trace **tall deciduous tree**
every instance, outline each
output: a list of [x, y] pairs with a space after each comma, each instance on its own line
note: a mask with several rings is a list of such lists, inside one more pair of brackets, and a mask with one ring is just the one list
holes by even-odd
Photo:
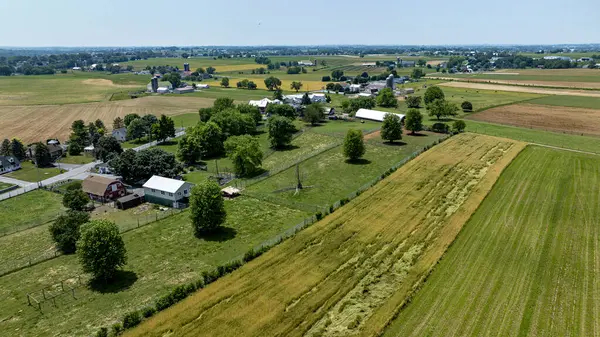
[[34, 145], [35, 157], [34, 155], [35, 162], [38, 167], [47, 167], [51, 165], [52, 160], [48, 146], [40, 142], [39, 142]]
[[420, 68], [416, 68], [412, 70], [411, 77], [414, 79], [419, 79], [425, 76], [425, 72]]
[[261, 122], [262, 120], [262, 115], [258, 107], [247, 104], [240, 104], [236, 106], [236, 109], [241, 112], [239, 113], [246, 114], [252, 117], [256, 123], [257, 124]]
[[82, 211], [85, 207], [90, 201], [89, 196], [84, 192], [80, 189], [69, 189], [64, 193], [62, 202], [65, 207], [77, 211]]
[[24, 145], [19, 139], [15, 138], [14, 137], [11, 141], [11, 154], [20, 160], [24, 159], [26, 156], [26, 150]]
[[392, 143], [396, 140], [402, 139], [402, 125], [401, 120], [399, 116], [393, 113], [389, 113], [385, 115], [381, 129], [381, 136], [383, 140], [386, 140]]
[[80, 226], [89, 221], [90, 217], [88, 213], [80, 211], [69, 210], [66, 214], [60, 215], [49, 228], [50, 234], [56, 244], [57, 248], [66, 254], [71, 254], [75, 252], [76, 248], [76, 243], [80, 237]]
[[140, 119], [139, 118], [134, 120], [130, 122], [127, 128], [127, 138], [130, 139], [136, 139], [140, 140], [141, 138], [145, 136], [147, 131], [145, 123]]
[[445, 96], [441, 88], [437, 86], [432, 86], [428, 88], [427, 89], [424, 95], [424, 103], [427, 105], [431, 103], [437, 99], [445, 99]]
[[384, 107], [397, 107], [398, 105], [398, 101], [394, 95], [394, 94], [391, 88], [383, 88], [379, 93], [376, 99], [377, 105]]
[[453, 103], [447, 101], [443, 99], [437, 99], [430, 103], [427, 107], [430, 116], [436, 116], [438, 120], [442, 117], [454, 116], [457, 115], [459, 108]]
[[212, 107], [213, 112], [217, 112], [236, 107], [235, 106], [234, 101], [232, 98], [226, 97], [220, 97], [215, 100], [213, 104], [213, 109]]
[[84, 271], [92, 274], [94, 279], [101, 280], [106, 282], [112, 279], [117, 271], [127, 262], [127, 257], [125, 245], [118, 228], [116, 224], [107, 220], [93, 220], [83, 226], [80, 240], [77, 243], [77, 250], [80, 262]]
[[464, 131], [466, 127], [466, 123], [462, 120], [456, 120], [453, 124], [453, 131], [457, 133], [460, 133]]
[[99, 139], [97, 146], [95, 148], [95, 154], [96, 158], [102, 160], [103, 162], [107, 162], [115, 156], [120, 155], [123, 151], [121, 144], [113, 137], [109, 136], [104, 136]]
[[254, 175], [259, 171], [262, 164], [263, 154], [257, 139], [248, 135], [243, 135], [241, 136], [237, 136], [229, 137], [225, 143], [225, 150], [228, 156], [232, 161], [234, 166], [234, 170], [237, 176], [246, 177]]
[[229, 78], [225, 77], [223, 78], [222, 79], [220, 85], [223, 87], [228, 88], [229, 86]]
[[361, 130], [351, 129], [347, 133], [344, 140], [343, 149], [343, 155], [351, 161], [355, 161], [363, 156], [366, 150], [364, 143], [363, 134]]
[[141, 117], [136, 113], [129, 113], [131, 114], [127, 114], [124, 118], [124, 127], [128, 127], [133, 120], [138, 119]]
[[269, 140], [272, 147], [277, 148], [282, 148], [286, 146], [291, 142], [293, 133], [297, 130], [290, 119], [282, 116], [275, 115], [269, 118], [268, 123], [268, 128]]
[[125, 125], [123, 119], [120, 117], [116, 117], [113, 121], [113, 130], [119, 129], [125, 127]]
[[296, 112], [295, 108], [287, 104], [269, 104], [266, 109], [266, 113], [272, 116], [274, 115], [278, 115], [289, 118], [293, 118], [292, 119], [296, 117]]
[[408, 108], [419, 108], [421, 104], [422, 99], [421, 96], [407, 96], [405, 100], [406, 104]]
[[278, 89], [281, 85], [282, 84], [281, 80], [275, 77], [271, 76], [269, 77], [267, 77], [264, 81], [265, 85], [268, 89], [269, 90], [273, 90]]
[[219, 125], [213, 122], [208, 122], [198, 129], [197, 134], [202, 151], [202, 155], [207, 158], [211, 158], [216, 157], [224, 153], [224, 145], [223, 143], [224, 135]]
[[306, 108], [304, 112], [303, 119], [304, 122], [309, 123], [312, 125], [316, 125], [317, 124], [323, 119], [324, 115], [323, 106], [319, 103], [312, 103], [314, 104], [309, 104]]
[[332, 70], [331, 78], [333, 78], [335, 80], [339, 80], [344, 74], [345, 73], [341, 70], [334, 70], [333, 72]]
[[224, 201], [220, 187], [214, 180], [207, 180], [193, 187], [191, 191], [190, 202], [190, 217], [195, 235], [199, 237], [203, 234], [212, 232], [222, 225], [226, 219], [226, 213], [224, 205]]
[[302, 82], [297, 81], [293, 81], [290, 85], [290, 87], [291, 89], [296, 91], [297, 92], [301, 89], [303, 85]]
[[170, 137], [175, 137], [175, 125], [173, 120], [169, 117], [163, 114], [158, 121], [158, 122], [153, 124], [152, 128], [152, 132], [156, 140], [160, 142], [165, 140]]
[[10, 140], [6, 139], [5, 138], [2, 142], [2, 143], [0, 146], [0, 155], [5, 156], [10, 156], [12, 153], [11, 149], [11, 145]]
[[405, 119], [405, 125], [406, 129], [411, 131], [411, 135], [413, 135], [417, 132], [422, 130], [423, 126], [422, 121], [423, 117], [419, 110], [415, 109], [409, 109], [407, 112]]
[[189, 165], [194, 163], [198, 161], [201, 157], [201, 153], [202, 149], [198, 138], [190, 135], [186, 134], [179, 139], [176, 155], [179, 160]]

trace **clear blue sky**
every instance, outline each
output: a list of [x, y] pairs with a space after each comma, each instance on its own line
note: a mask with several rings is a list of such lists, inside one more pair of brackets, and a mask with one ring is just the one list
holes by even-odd
[[431, 0], [426, 1], [388, 0], [373, 1], [361, 0], [332, 0], [328, 1], [308, 0], [285, 1], [269, 0], [183, 0], [179, 1], [139, 0], [105, 0], [97, 1], [63, 0], [0, 0], [0, 46], [139, 46], [162, 45], [273, 45], [360, 44], [426, 45], [435, 44], [523, 44], [600, 43], [600, 0], [582, 0], [574, 2], [562, 0], [515, 0], [493, 1], [468, 0], [456, 1]]

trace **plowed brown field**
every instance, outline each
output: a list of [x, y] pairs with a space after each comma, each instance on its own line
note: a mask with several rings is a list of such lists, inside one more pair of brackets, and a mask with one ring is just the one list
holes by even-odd
[[560, 132], [579, 134], [600, 136], [600, 110], [594, 109], [528, 104], [517, 104], [512, 105], [497, 107], [469, 116], [469, 119], [502, 124]]

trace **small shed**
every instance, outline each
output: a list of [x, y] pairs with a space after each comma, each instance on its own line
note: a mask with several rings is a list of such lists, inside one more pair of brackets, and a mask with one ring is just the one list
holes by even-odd
[[84, 153], [86, 154], [93, 155], [95, 151], [94, 145], [92, 145], [94, 144], [90, 145], [84, 148]]
[[223, 197], [230, 198], [234, 198], [240, 195], [241, 191], [237, 188], [231, 186], [227, 186], [229, 187], [226, 187], [221, 190], [223, 195]]
[[127, 195], [116, 200], [115, 204], [117, 208], [124, 210], [127, 209], [138, 206], [144, 202], [144, 195], [143, 191], [139, 192], [135, 192], [137, 193]]

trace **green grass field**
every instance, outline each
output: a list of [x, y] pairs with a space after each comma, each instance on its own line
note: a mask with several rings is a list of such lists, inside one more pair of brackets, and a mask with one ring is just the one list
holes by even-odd
[[600, 138], [551, 132], [533, 129], [522, 128], [482, 122], [464, 119], [467, 125], [466, 131], [495, 136], [509, 138], [526, 142], [541, 144], [563, 148], [595, 153], [600, 153]]
[[597, 168], [600, 164], [600, 157], [536, 147], [527, 147], [502, 174], [491, 192], [463, 229], [423, 287], [389, 328], [385, 336], [591, 336], [599, 334], [598, 297], [600, 287], [597, 278], [600, 268], [597, 262], [599, 229], [596, 220], [600, 215], [600, 175]]
[[0, 233], [5, 232], [11, 232], [18, 230], [45, 223], [54, 218], [62, 212], [62, 197], [58, 194], [42, 190], [36, 190], [0, 202], [0, 229]]
[[66, 155], [59, 160], [60, 163], [75, 164], [81, 164], [81, 165], [85, 164], [90, 163], [94, 161], [94, 157], [90, 155], [89, 156], [83, 155], [81, 155], [75, 156]]
[[8, 188], [14, 185], [11, 184], [5, 183], [3, 183], [5, 182], [0, 182], [0, 190], [3, 190]]
[[575, 96], [563, 96], [558, 95], [554, 96], [548, 96], [531, 100], [526, 103], [558, 106], [563, 106], [581, 108], [600, 109], [600, 98], [591, 97]]
[[51, 167], [37, 168], [32, 162], [27, 161], [21, 163], [21, 169], [5, 174], [5, 176], [16, 179], [25, 181], [34, 182], [41, 181], [52, 177], [58, 175], [62, 173], [57, 167]]
[[64, 296], [57, 299], [57, 309], [47, 302], [43, 306], [43, 314], [28, 306], [25, 294], [80, 273], [79, 264], [75, 256], [63, 256], [0, 278], [0, 293], [5, 302], [0, 308], [0, 317], [12, 316], [16, 319], [2, 322], [3, 331], [18, 331], [33, 335], [89, 335], [95, 332], [98, 326], [106, 326], [121, 318], [124, 313], [151, 303], [158, 297], [176, 286], [198, 278], [201, 272], [240, 256], [250, 248], [267, 240], [301, 221], [307, 214], [300, 211], [246, 197], [241, 197], [226, 203], [228, 217], [224, 231], [217, 235], [203, 239], [194, 238], [187, 212], [171, 217], [123, 234], [128, 254], [128, 262], [119, 285], [95, 290], [84, 287], [76, 289], [77, 300]]

